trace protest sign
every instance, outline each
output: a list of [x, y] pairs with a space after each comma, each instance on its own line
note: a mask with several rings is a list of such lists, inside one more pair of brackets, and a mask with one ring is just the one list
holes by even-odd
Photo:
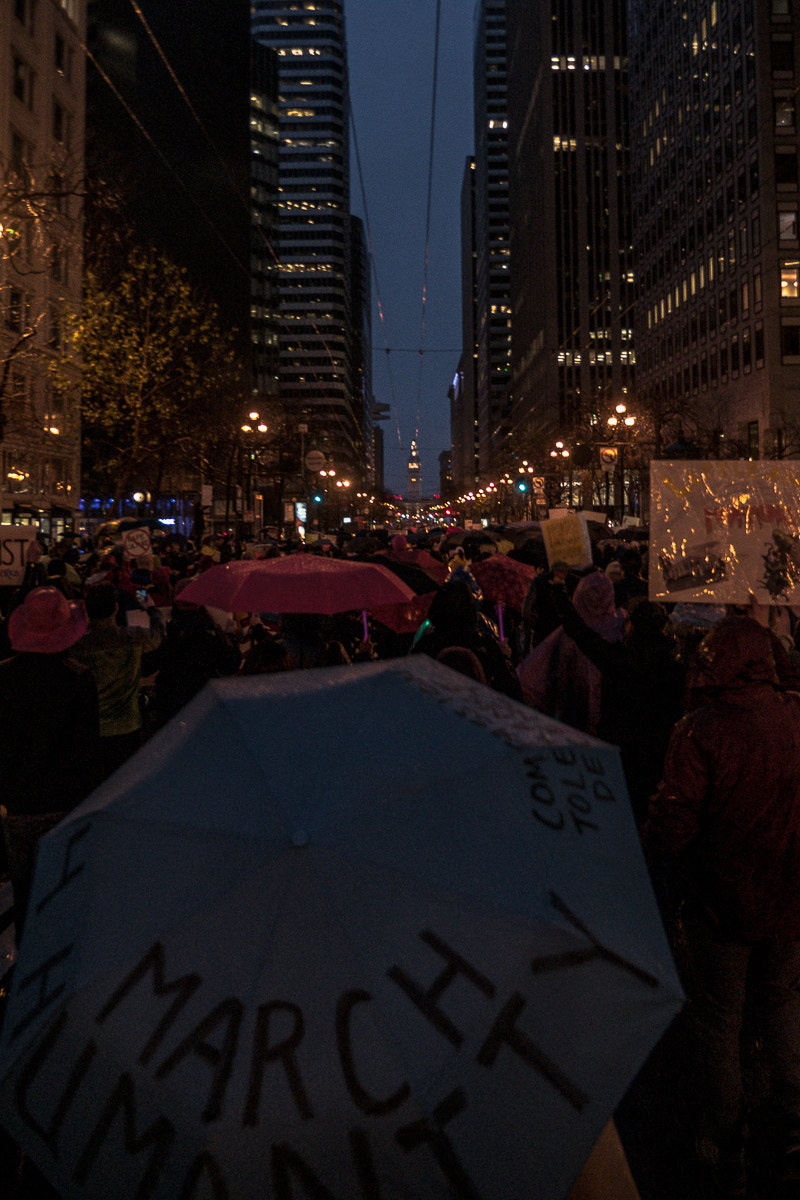
[[151, 553], [152, 548], [150, 531], [146, 528], [137, 528], [125, 530], [122, 536], [123, 547], [127, 556], [131, 558], [137, 558]]
[[752, 593], [761, 604], [790, 604], [800, 602], [800, 463], [784, 461], [653, 461], [651, 468], [651, 506], [649, 595], [654, 600], [747, 604]]
[[28, 546], [35, 538], [38, 531], [35, 526], [0, 526], [0, 586], [20, 586], [24, 578]]
[[568, 566], [580, 569], [591, 565], [592, 559], [591, 543], [589, 538], [585, 517], [581, 513], [573, 512], [566, 515], [542, 521], [541, 528], [550, 567], [557, 562], [565, 562]]

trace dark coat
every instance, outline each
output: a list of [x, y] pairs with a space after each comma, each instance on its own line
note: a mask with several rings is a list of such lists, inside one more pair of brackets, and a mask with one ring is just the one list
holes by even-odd
[[66, 813], [87, 796], [101, 778], [101, 755], [98, 692], [91, 672], [61, 655], [25, 653], [0, 663], [0, 801], [13, 814]]
[[726, 617], [704, 640], [698, 652], [699, 677], [696, 681], [706, 701], [679, 722], [671, 739], [662, 783], [653, 797], [643, 835], [647, 852], [683, 858], [693, 898], [716, 920], [727, 936], [748, 941], [767, 939], [790, 942], [800, 936], [800, 694], [780, 690], [769, 635], [752, 617]]
[[442, 651], [455, 647], [459, 647], [473, 653], [480, 664], [486, 681], [490, 687], [514, 699], [522, 700], [521, 686], [498, 638], [494, 635], [491, 625], [479, 611], [475, 597], [467, 583], [452, 579], [439, 589], [431, 605], [424, 631], [414, 642], [410, 653], [425, 653], [436, 659]]
[[623, 641], [611, 643], [584, 623], [561, 591], [557, 599], [565, 633], [574, 639], [580, 649], [600, 671], [602, 680], [599, 718], [596, 730], [597, 737], [619, 747], [633, 809], [638, 824], [645, 818], [649, 798], [661, 779], [664, 760], [673, 727], [683, 714], [685, 672], [674, 656], [674, 642], [658, 628], [658, 622], [633, 628]]

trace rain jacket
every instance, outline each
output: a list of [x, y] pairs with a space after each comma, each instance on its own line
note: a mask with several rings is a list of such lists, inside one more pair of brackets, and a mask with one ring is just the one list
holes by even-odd
[[769, 633], [750, 617], [726, 617], [704, 638], [698, 652], [695, 692], [706, 700], [677, 724], [669, 744], [663, 780], [652, 799], [642, 835], [646, 850], [684, 860], [694, 898], [717, 923], [724, 935], [746, 942], [762, 940], [791, 941], [800, 938], [800, 694], [780, 690]]

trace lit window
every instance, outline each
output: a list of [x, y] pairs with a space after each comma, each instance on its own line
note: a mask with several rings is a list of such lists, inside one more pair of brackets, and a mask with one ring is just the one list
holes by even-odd
[[794, 261], [784, 263], [781, 268], [781, 299], [797, 299], [800, 294], [800, 262]]

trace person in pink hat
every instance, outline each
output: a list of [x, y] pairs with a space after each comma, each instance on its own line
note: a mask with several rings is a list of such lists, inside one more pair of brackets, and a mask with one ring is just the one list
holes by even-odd
[[18, 933], [22, 923], [38, 838], [85, 798], [100, 780], [101, 753], [98, 692], [91, 672], [69, 659], [70, 650], [87, 629], [88, 621], [83, 601], [71, 601], [55, 586], [33, 588], [8, 618], [8, 635], [14, 655], [0, 663], [0, 795], [4, 809], [3, 830], [7, 863], [14, 887], [15, 915]]

